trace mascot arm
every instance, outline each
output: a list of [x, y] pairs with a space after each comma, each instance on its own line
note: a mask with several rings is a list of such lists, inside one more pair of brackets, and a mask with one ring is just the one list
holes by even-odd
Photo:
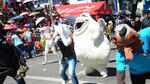
[[[100, 36], [100, 30], [99, 25], [94, 25], [97, 27], [93, 28], [92, 28], [89, 30], [91, 38], [93, 41], [96, 39]], [[99, 29], [96, 29], [97, 28]]]

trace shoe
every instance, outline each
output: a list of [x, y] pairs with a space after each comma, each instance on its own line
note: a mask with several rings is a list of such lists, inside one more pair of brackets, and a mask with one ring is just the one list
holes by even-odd
[[64, 80], [63, 79], [62, 84], [67, 84], [70, 80], [70, 79], [66, 80]]
[[42, 62], [42, 65], [46, 65], [48, 63], [46, 62]]
[[82, 62], [81, 66], [85, 66]]
[[29, 59], [34, 58], [32, 56], [27, 59]]

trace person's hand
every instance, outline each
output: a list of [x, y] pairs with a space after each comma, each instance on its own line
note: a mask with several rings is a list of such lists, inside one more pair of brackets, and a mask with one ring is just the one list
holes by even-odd
[[26, 73], [29, 69], [29, 67], [27, 66], [20, 66], [20, 67], [17, 71], [17, 79], [19, 79], [23, 78], [26, 74]]
[[69, 36], [71, 38], [73, 38], [73, 36], [71, 32]]
[[126, 47], [124, 48], [125, 56], [127, 61], [131, 61], [133, 58], [132, 48], [130, 47]]

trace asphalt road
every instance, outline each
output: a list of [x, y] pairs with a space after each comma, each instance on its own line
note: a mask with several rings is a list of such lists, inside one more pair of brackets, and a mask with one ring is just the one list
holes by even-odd
[[[52, 54], [54, 53], [49, 53], [48, 64], [44, 65], [42, 65], [42, 63], [44, 60], [44, 56], [39, 56], [35, 58], [29, 59], [28, 58], [27, 63], [30, 69], [29, 70], [25, 78], [26, 84], [61, 84], [62, 79], [60, 77], [58, 74], [58, 71], [59, 65], [57, 57]], [[80, 62], [77, 63], [76, 72], [78, 79], [80, 84], [116, 84], [116, 63], [115, 58], [116, 50], [115, 46], [111, 43], [110, 42], [111, 48], [111, 52], [110, 59], [109, 63], [107, 67], [108, 73], [109, 76], [107, 78], [103, 78], [97, 73], [96, 72], [89, 76], [88, 76], [84, 74], [85, 66], [82, 66]], [[5, 84], [16, 84], [14, 80], [10, 77], [7, 77], [4, 83]], [[131, 84], [130, 77], [127, 68], [126, 75], [126, 84]], [[147, 79], [147, 84], [150, 84], [150, 81], [148, 80]], [[68, 83], [71, 84], [71, 81]], [[59, 54], [61, 53], [59, 52], [58, 52]]]

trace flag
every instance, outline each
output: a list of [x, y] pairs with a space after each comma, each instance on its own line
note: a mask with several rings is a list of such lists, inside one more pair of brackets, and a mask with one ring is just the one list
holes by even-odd
[[113, 13], [117, 13], [117, 0], [113, 0]]
[[120, 10], [123, 11], [124, 11], [124, 0], [121, 0], [120, 6]]

